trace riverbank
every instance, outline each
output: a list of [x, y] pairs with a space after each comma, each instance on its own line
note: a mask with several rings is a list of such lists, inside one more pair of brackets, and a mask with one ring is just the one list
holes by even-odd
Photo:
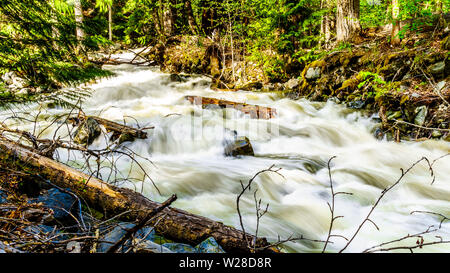
[[367, 110], [378, 116], [381, 126], [374, 133], [377, 138], [386, 138], [393, 141], [408, 140], [442, 139], [450, 142], [450, 111], [449, 107], [450, 95], [450, 59], [449, 55], [450, 43], [448, 22], [443, 19], [432, 26], [427, 26], [418, 31], [406, 33], [401, 45], [397, 47], [391, 46], [386, 32], [380, 32], [376, 29], [366, 29], [358, 44], [343, 44], [329, 51], [316, 52], [316, 60], [303, 64], [287, 63], [283, 70], [291, 72], [287, 76], [292, 78], [287, 81], [279, 81], [267, 73], [266, 66], [241, 57], [241, 61], [231, 60], [231, 52], [214, 41], [196, 36], [183, 36], [171, 38], [164, 46], [160, 44], [154, 47], [146, 56], [158, 63], [163, 71], [170, 73], [191, 73], [206, 74], [213, 78], [212, 88], [219, 91], [224, 90], [232, 91], [239, 90], [280, 92], [293, 99], [305, 98], [315, 101], [325, 101], [329, 99], [355, 109]]

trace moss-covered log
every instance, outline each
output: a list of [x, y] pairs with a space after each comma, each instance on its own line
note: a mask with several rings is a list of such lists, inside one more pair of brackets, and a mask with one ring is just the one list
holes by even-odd
[[[0, 137], [0, 151], [2, 168], [8, 168], [31, 174], [37, 174], [41, 177], [48, 180], [62, 188], [70, 188], [73, 192], [84, 200], [92, 207], [105, 213], [107, 217], [122, 214], [121, 219], [130, 221], [139, 220], [146, 216], [150, 210], [157, 208], [160, 204], [152, 201], [135, 191], [110, 185], [96, 178], [83, 173], [63, 164], [38, 154], [31, 149]], [[156, 232], [170, 239], [195, 245], [211, 236], [228, 252], [250, 252], [245, 242], [243, 232], [239, 230], [201, 216], [198, 216], [176, 208], [166, 208], [160, 213], [166, 216], [153, 220]], [[262, 248], [268, 245], [266, 238], [258, 238], [255, 245]], [[247, 234], [249, 241], [253, 241], [254, 237]]]

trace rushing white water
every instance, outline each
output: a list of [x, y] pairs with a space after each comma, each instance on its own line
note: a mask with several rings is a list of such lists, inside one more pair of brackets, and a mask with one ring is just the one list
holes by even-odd
[[[370, 132], [377, 123], [362, 114], [331, 102], [320, 103], [303, 100], [294, 101], [275, 93], [240, 92], [219, 92], [210, 90], [208, 78], [193, 77], [182, 83], [169, 81], [169, 76], [153, 68], [122, 65], [108, 67], [118, 75], [88, 86], [95, 91], [82, 107], [86, 113], [121, 122], [125, 119], [128, 124], [144, 127], [152, 125], [156, 128], [148, 131], [150, 138], [122, 144], [151, 161], [140, 160], [141, 164], [150, 175], [163, 195], [160, 195], [148, 179], [143, 183], [130, 181], [122, 185], [134, 188], [153, 200], [162, 201], [175, 192], [179, 198], [173, 206], [240, 228], [235, 199], [241, 190], [240, 181], [246, 182], [256, 173], [273, 165], [280, 169], [279, 174], [266, 172], [256, 178], [251, 193], [246, 193], [241, 200], [241, 209], [246, 230], [254, 234], [256, 226], [255, 203], [253, 193], [257, 188], [257, 197], [262, 199], [262, 205], [269, 204], [269, 211], [261, 218], [258, 235], [275, 242], [279, 236], [283, 239], [293, 235], [323, 240], [327, 237], [330, 220], [330, 211], [327, 204], [331, 199], [327, 162], [333, 156], [337, 156], [332, 162], [332, 175], [335, 192], [347, 192], [353, 195], [337, 195], [335, 205], [335, 216], [345, 216], [336, 220], [332, 233], [350, 238], [384, 189], [395, 182], [401, 175], [400, 168], [406, 169], [423, 156], [435, 159], [450, 152], [450, 143], [441, 141], [409, 142], [398, 143], [377, 140]], [[386, 194], [370, 217], [380, 229], [367, 222], [346, 251], [359, 252], [381, 243], [426, 230], [430, 225], [439, 226], [441, 218], [435, 215], [410, 212], [415, 211], [429, 211], [450, 216], [450, 157], [444, 157], [434, 164], [435, 181], [433, 185], [427, 164], [423, 161], [402, 179], [401, 183]], [[183, 98], [187, 95], [204, 96], [273, 107], [278, 111], [275, 118], [268, 120], [253, 119], [234, 109], [202, 109]], [[224, 127], [249, 138], [255, 151], [255, 155], [236, 158], [225, 156], [223, 143], [230, 133]], [[304, 241], [284, 243], [285, 250], [292, 252], [314, 252], [323, 250], [323, 243]], [[126, 157], [115, 159], [119, 169], [126, 173], [130, 171], [133, 177], [142, 177], [143, 173]], [[438, 232], [424, 236], [425, 243], [437, 240], [436, 235], [448, 240], [450, 236], [450, 223], [446, 221]], [[416, 250], [430, 252], [450, 252], [450, 244], [438, 244]], [[347, 243], [342, 237], [332, 237], [333, 244], [328, 245], [328, 251], [338, 251]], [[43, 132], [43, 137], [52, 137], [57, 124]], [[92, 144], [92, 148], [105, 146], [105, 138], [100, 138]], [[417, 238], [393, 245], [414, 245]], [[68, 111], [61, 109], [51, 109], [52, 115]], [[49, 121], [42, 120], [37, 129], [45, 128]], [[20, 125], [25, 129], [33, 129], [31, 123]], [[101, 178], [109, 177], [106, 168]], [[60, 150], [60, 157], [69, 156]]]

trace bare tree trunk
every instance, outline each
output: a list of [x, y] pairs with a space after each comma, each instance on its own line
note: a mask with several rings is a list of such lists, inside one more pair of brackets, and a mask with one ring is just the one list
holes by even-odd
[[360, 0], [337, 0], [336, 25], [337, 41], [346, 41], [352, 38], [354, 35], [359, 34], [361, 28], [359, 20], [360, 10]]
[[111, 41], [113, 40], [112, 27], [112, 5], [108, 5], [108, 24], [109, 36], [109, 40]]
[[198, 30], [197, 25], [194, 18], [192, 9], [191, 0], [185, 0], [185, 11], [190, 29], [192, 34], [194, 34], [194, 35], [198, 33]]
[[74, 10], [76, 25], [76, 37], [79, 42], [80, 42], [85, 39], [85, 34], [83, 28], [82, 29], [83, 23], [83, 17], [81, 0], [74, 0]]
[[330, 0], [322, 0], [321, 3], [321, 8], [327, 10], [322, 19], [321, 26], [321, 32], [324, 37], [323, 45], [326, 49], [327, 48], [330, 42], [331, 37], [330, 20], [329, 10], [328, 10], [330, 7], [328, 1]]
[[399, 5], [399, 0], [392, 0], [392, 15], [393, 21], [392, 25], [391, 38], [391, 44], [395, 46], [401, 45], [400, 44], [401, 41], [399, 36], [400, 28], [399, 14], [400, 10]]
[[173, 36], [176, 31], [176, 23], [177, 13], [175, 5], [176, 5], [176, 0], [168, 0], [165, 5], [164, 8], [163, 16], [164, 34], [168, 37]]

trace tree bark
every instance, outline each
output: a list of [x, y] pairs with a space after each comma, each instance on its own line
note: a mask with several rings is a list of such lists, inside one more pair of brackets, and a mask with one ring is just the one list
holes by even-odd
[[399, 0], [392, 0], [392, 15], [393, 21], [392, 25], [391, 38], [391, 44], [395, 46], [396, 46], [400, 45], [401, 41], [400, 37], [399, 36], [400, 29], [399, 12], [400, 14]]
[[74, 0], [74, 10], [76, 25], [76, 37], [79, 42], [80, 42], [85, 38], [85, 34], [82, 25], [83, 27], [83, 16], [81, 0]]
[[112, 27], [112, 5], [108, 5], [108, 24], [109, 40], [111, 41], [113, 40]]
[[[38, 174], [41, 178], [49, 180], [54, 184], [63, 188], [70, 188], [72, 192], [88, 203], [92, 207], [103, 212], [108, 216], [123, 215], [118, 219], [129, 221], [140, 220], [147, 216], [149, 211], [157, 209], [161, 204], [150, 200], [138, 193], [129, 189], [116, 187], [46, 157], [40, 155], [31, 149], [0, 137], [0, 151], [2, 155], [0, 163], [5, 167], [33, 174]], [[250, 252], [244, 238], [244, 232], [204, 217], [195, 215], [176, 208], [166, 208], [159, 214], [165, 216], [153, 220], [149, 223], [155, 226], [156, 232], [170, 239], [195, 245], [211, 236], [228, 252]], [[257, 238], [255, 247], [265, 247], [269, 245], [265, 238]], [[245, 234], [250, 242], [255, 238], [251, 235]], [[274, 251], [269, 248], [265, 251]]]
[[197, 25], [194, 18], [193, 13], [191, 2], [191, 0], [185, 0], [185, 12], [191, 33], [195, 35], [196, 34], [198, 33]]
[[337, 0], [336, 23], [337, 41], [347, 41], [360, 32], [361, 28], [359, 20], [360, 10], [360, 0]]
[[247, 103], [239, 103], [231, 101], [203, 97], [195, 96], [186, 96], [185, 98], [194, 104], [201, 105], [206, 108], [209, 105], [216, 105], [221, 108], [233, 108], [247, 114], [250, 114], [251, 118], [260, 119], [268, 119], [273, 118], [276, 113], [276, 109], [262, 106], [246, 104]]
[[331, 36], [330, 17], [329, 12], [330, 14], [329, 8], [330, 8], [328, 0], [322, 0], [321, 3], [321, 8], [327, 10], [325, 14], [323, 15], [321, 25], [321, 33], [324, 37], [324, 39], [323, 44], [325, 48], [327, 48], [330, 42]]

